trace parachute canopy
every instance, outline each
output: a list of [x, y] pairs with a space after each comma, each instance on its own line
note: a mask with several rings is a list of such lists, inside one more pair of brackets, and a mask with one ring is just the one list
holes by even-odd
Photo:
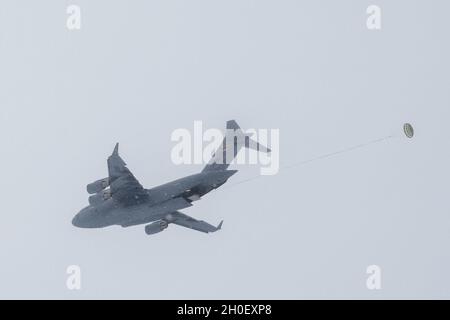
[[403, 127], [405, 135], [409, 138], [412, 138], [414, 135], [414, 129], [411, 124], [407, 123], [405, 123]]

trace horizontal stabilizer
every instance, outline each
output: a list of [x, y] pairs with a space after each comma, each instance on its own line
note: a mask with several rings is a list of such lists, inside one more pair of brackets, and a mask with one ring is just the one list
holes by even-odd
[[271, 149], [263, 145], [252, 139], [251, 139], [247, 136], [246, 135], [245, 146], [247, 148], [261, 152], [270, 153], [271, 151]]
[[251, 140], [252, 133], [244, 133], [235, 120], [229, 120], [226, 124], [226, 134], [221, 144], [213, 154], [212, 158], [202, 171], [202, 172], [221, 171], [225, 171], [241, 149], [243, 147], [261, 152], [270, 153], [271, 149], [263, 145], [252, 139]]

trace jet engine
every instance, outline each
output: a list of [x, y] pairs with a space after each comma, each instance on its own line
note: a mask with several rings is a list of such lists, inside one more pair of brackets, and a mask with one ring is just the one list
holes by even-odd
[[89, 197], [89, 204], [94, 206], [100, 204], [105, 201], [111, 198], [111, 193], [110, 189], [106, 189], [108, 190], [103, 190], [96, 194]]
[[105, 179], [101, 179], [87, 185], [87, 191], [89, 194], [93, 194], [98, 193], [108, 187], [110, 183], [109, 180], [109, 178], [103, 178]]
[[155, 234], [162, 231], [168, 227], [168, 222], [164, 220], [160, 220], [160, 221], [155, 222], [146, 226], [145, 227], [145, 231], [147, 235]]

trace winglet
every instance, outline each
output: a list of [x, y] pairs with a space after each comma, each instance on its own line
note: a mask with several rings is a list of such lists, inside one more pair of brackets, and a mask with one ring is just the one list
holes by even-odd
[[226, 129], [240, 130], [238, 129], [240, 129], [240, 127], [235, 120], [228, 120], [226, 124]]
[[221, 229], [223, 223], [223, 219], [216, 228], [216, 231]]
[[116, 143], [114, 150], [112, 154], [113, 155], [118, 155], [118, 153], [119, 143]]

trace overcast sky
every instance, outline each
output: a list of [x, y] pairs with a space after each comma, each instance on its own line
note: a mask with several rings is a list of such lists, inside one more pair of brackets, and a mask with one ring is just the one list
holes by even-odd
[[[252, 298], [257, 299], [342, 298], [450, 298], [450, 222], [449, 171], [450, 63], [448, 1], [283, 0], [181, 1], [30, 1], [4, 0], [0, 12], [0, 145], [1, 151], [0, 298], [117, 298], [185, 299]], [[390, 139], [285, 170], [244, 183], [239, 182], [260, 174], [258, 165], [237, 166], [238, 171], [224, 187], [209, 194], [182, 212], [215, 225], [224, 218], [223, 230], [209, 235], [172, 225], [160, 234], [146, 236], [143, 225], [128, 228], [80, 229], [70, 225], [74, 215], [88, 204], [85, 185], [107, 175], [106, 161], [116, 142], [120, 142], [120, 153], [140, 182], [147, 188], [202, 170], [200, 165], [174, 165], [171, 160], [171, 133], [178, 128], [193, 129], [194, 120], [201, 120], [206, 128], [223, 128], [228, 119], [236, 119], [243, 128], [274, 128], [280, 131], [280, 166], [286, 166], [392, 135]], [[366, 267], [377, 264], [382, 270], [382, 290], [368, 290]], [[81, 8], [81, 30], [68, 30], [66, 7], [73, 3]], [[373, 3], [381, 8], [381, 30], [368, 30], [366, 8]], [[70, 264], [81, 267], [81, 290], [68, 290], [66, 269]], [[405, 122], [413, 123], [416, 137], [407, 140], [401, 129]]]

